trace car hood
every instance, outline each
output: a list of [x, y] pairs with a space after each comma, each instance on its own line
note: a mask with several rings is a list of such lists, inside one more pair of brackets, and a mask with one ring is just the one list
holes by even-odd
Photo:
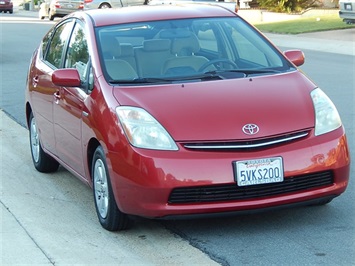
[[[314, 127], [314, 109], [310, 95], [310, 91], [315, 88], [314, 84], [298, 71], [268, 76], [201, 82], [189, 82], [176, 84], [154, 85], [136, 87], [114, 87], [113, 92], [120, 105], [137, 106], [145, 109], [158, 120], [176, 141], [212, 141], [252, 139], [267, 137], [306, 129]], [[259, 128], [259, 132], [252, 136], [244, 134], [242, 129], [245, 124], [256, 124]]]

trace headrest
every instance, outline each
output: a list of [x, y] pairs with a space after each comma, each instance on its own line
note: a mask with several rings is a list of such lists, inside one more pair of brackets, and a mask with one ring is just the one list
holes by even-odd
[[126, 43], [122, 43], [120, 44], [121, 52], [121, 56], [133, 56], [134, 54], [134, 50], [132, 44]]
[[102, 35], [100, 38], [101, 41], [102, 51], [106, 58], [106, 56], [108, 56], [113, 58], [115, 57], [119, 57], [121, 54], [121, 48], [119, 44], [119, 43], [115, 37], [107, 35]]
[[190, 32], [190, 35], [185, 37], [177, 38], [174, 39], [172, 45], [172, 52], [173, 54], [184, 55], [190, 55], [199, 51], [200, 47], [198, 39], [196, 35]]
[[146, 51], [163, 51], [170, 50], [171, 41], [167, 39], [152, 39], [150, 40], [145, 40], [143, 43], [143, 49]]
[[163, 39], [170, 39], [172, 42], [172, 48], [171, 52], [174, 54], [181, 55], [190, 55], [199, 51], [200, 47], [198, 39], [196, 35], [192, 32], [189, 30], [180, 28], [178, 29], [163, 30], [159, 32], [158, 36]]

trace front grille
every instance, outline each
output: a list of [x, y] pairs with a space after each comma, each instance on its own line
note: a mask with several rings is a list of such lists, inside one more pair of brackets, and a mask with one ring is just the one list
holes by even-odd
[[187, 143], [183, 143], [184, 147], [191, 150], [203, 150], [224, 151], [234, 151], [239, 150], [241, 151], [246, 150], [244, 151], [255, 149], [259, 149], [268, 147], [280, 144], [284, 144], [292, 142], [306, 137], [310, 133], [307, 131], [303, 131], [301, 132], [296, 132], [274, 137], [265, 138], [261, 139], [255, 139], [239, 141], [217, 142], [203, 142]]
[[295, 192], [305, 191], [311, 189], [319, 188], [332, 185], [333, 183], [333, 174], [330, 170], [325, 172], [313, 173], [285, 178], [283, 182], [277, 183], [239, 187], [236, 183], [223, 185], [201, 186], [191, 187], [175, 188], [170, 195], [168, 202], [171, 204], [206, 203], [213, 202], [243, 200], [274, 196]]

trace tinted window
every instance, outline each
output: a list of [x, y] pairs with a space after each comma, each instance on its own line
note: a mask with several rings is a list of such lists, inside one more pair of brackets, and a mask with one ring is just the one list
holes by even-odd
[[64, 50], [72, 30], [73, 25], [73, 21], [69, 21], [69, 22], [63, 24], [58, 27], [55, 32], [51, 41], [48, 52], [45, 58], [46, 62], [47, 61], [55, 67], [59, 69], [62, 65], [63, 51]]
[[53, 31], [51, 31], [43, 38], [42, 42], [41, 51], [41, 57], [42, 57], [46, 54], [46, 50], [49, 42], [50, 42], [51, 37], [53, 33]]
[[[156, 21], [114, 25], [97, 28], [96, 30], [103, 67], [106, 71], [106, 79], [115, 82], [131, 80], [138, 76], [141, 80], [147, 78], [164, 78], [181, 80], [182, 77], [198, 77], [212, 71], [218, 71], [220, 78], [238, 78], [250, 75], [269, 75], [294, 69], [284, 58], [261, 34], [239, 17], [222, 17], [218, 18], [204, 18]], [[132, 72], [127, 70], [122, 61], [128, 62], [133, 67]]]
[[74, 28], [72, 35], [70, 39], [68, 48], [65, 61], [65, 68], [76, 68], [78, 71], [82, 81], [84, 81], [86, 77], [87, 68], [89, 60], [89, 55], [87, 43], [84, 30], [82, 26], [78, 22]]

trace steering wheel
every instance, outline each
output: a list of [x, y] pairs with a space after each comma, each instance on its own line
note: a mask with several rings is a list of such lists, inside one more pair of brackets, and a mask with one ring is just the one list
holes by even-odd
[[212, 60], [208, 62], [207, 62], [200, 67], [198, 71], [201, 72], [202, 72], [208, 67], [215, 64], [220, 63], [225, 63], [230, 65], [234, 67], [234, 68], [238, 68], [237, 64], [229, 59], [223, 58], [219, 58], [217, 59]]

